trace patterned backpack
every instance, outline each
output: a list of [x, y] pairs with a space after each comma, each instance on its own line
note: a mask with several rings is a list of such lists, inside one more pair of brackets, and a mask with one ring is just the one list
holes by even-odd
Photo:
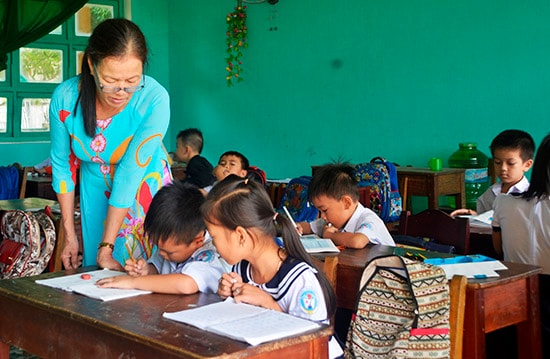
[[373, 259], [368, 263], [363, 272], [355, 311], [350, 324], [345, 350], [345, 358], [429, 358], [433, 359], [448, 358], [450, 354], [449, 320], [450, 298], [448, 281], [443, 270], [439, 267], [397, 256], [392, 255]]
[[283, 206], [286, 206], [294, 220], [297, 222], [310, 222], [318, 218], [319, 211], [308, 201], [308, 192], [309, 184], [312, 178], [311, 176], [300, 176], [289, 181], [277, 210], [279, 213], [283, 213]]
[[379, 157], [374, 157], [370, 162], [364, 163], [360, 163], [355, 166], [355, 176], [359, 187], [370, 187], [370, 208], [379, 215], [384, 222], [394, 222], [398, 221], [402, 210], [402, 200], [398, 188], [397, 171], [394, 164]]
[[54, 224], [52, 220], [47, 214], [42, 211], [34, 212], [27, 212], [19, 210], [4, 211], [1, 216], [0, 227], [0, 279], [22, 277], [36, 275], [42, 273], [46, 267], [53, 253], [56, 238], [56, 234]]

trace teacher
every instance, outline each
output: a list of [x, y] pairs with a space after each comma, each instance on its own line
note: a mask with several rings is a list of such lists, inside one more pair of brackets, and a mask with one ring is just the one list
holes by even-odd
[[[153, 197], [160, 188], [171, 181], [168, 157], [162, 141], [169, 123], [170, 114], [168, 93], [156, 80], [144, 74], [148, 52], [144, 35], [134, 23], [125, 19], [109, 19], [99, 24], [92, 33], [83, 58], [81, 74], [60, 84], [53, 93], [50, 105], [51, 139], [51, 155], [53, 171], [53, 185], [61, 208], [62, 224], [66, 234], [65, 244], [62, 250], [62, 262], [66, 269], [98, 264], [98, 267], [121, 270], [126, 259], [149, 258], [153, 249], [143, 232], [143, 220]], [[75, 188], [79, 172], [80, 204], [82, 223], [83, 258], [80, 253], [74, 222]]]

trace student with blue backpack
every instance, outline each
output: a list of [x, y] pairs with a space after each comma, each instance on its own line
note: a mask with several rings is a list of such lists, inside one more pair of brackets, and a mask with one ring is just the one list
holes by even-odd
[[363, 206], [359, 201], [359, 194], [353, 166], [345, 164], [329, 164], [318, 168], [309, 185], [308, 194], [310, 200], [320, 213], [320, 218], [312, 222], [301, 222], [297, 224], [298, 230], [304, 234], [309, 234], [313, 233], [321, 237], [331, 239], [335, 244], [351, 248], [363, 248], [369, 243], [395, 246], [393, 239], [384, 223], [378, 215], [371, 210]]

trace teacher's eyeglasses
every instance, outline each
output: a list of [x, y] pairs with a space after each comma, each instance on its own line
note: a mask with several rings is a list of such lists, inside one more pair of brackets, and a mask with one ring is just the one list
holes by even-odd
[[105, 86], [101, 84], [97, 71], [95, 64], [93, 67], [95, 76], [94, 77], [98, 87], [99, 87], [102, 92], [111, 94], [116, 93], [120, 91], [124, 91], [128, 93], [134, 93], [142, 90], [145, 86], [145, 75], [142, 75], [142, 81], [140, 85], [136, 86], [125, 87], [111, 86]]

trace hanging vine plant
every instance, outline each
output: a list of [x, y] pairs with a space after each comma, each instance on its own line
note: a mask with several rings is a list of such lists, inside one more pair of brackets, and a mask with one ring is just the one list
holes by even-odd
[[242, 71], [242, 49], [248, 47], [246, 40], [247, 32], [246, 21], [247, 17], [246, 10], [246, 6], [242, 6], [242, 0], [238, 0], [237, 5], [233, 11], [227, 15], [226, 20], [228, 27], [226, 34], [226, 39], [227, 47], [226, 51], [227, 55], [226, 60], [226, 69], [227, 73], [226, 78], [228, 86], [232, 86], [234, 81], [240, 82], [243, 80], [240, 75]]

